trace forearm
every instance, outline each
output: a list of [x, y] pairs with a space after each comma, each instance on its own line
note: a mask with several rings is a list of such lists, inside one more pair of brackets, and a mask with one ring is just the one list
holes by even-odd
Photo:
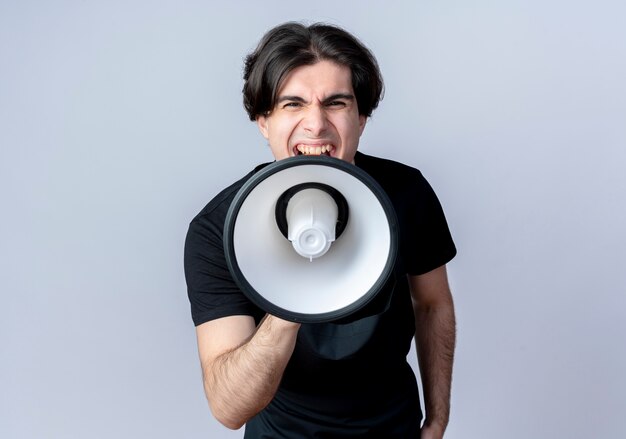
[[203, 368], [205, 391], [214, 416], [227, 427], [237, 429], [264, 408], [273, 398], [294, 348], [299, 325], [281, 320], [269, 314], [261, 323], [251, 338], [240, 346], [219, 356]]
[[453, 305], [451, 301], [434, 306], [422, 306], [414, 303], [414, 309], [416, 321], [416, 345], [423, 388], [426, 416], [426, 425], [435, 425], [441, 429], [442, 435], [448, 423], [450, 410], [450, 397], [453, 362], [456, 337], [456, 325]]

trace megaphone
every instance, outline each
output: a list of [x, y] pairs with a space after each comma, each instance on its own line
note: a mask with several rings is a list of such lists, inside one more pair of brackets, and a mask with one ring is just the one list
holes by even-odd
[[257, 306], [266, 312], [287, 320], [304, 323], [338, 321], [355, 314], [375, 299], [392, 274], [397, 252], [397, 220], [390, 200], [376, 181], [364, 171], [350, 163], [326, 156], [297, 156], [276, 161], [257, 172], [238, 191], [227, 212], [223, 236], [226, 261], [234, 280], [246, 296]]

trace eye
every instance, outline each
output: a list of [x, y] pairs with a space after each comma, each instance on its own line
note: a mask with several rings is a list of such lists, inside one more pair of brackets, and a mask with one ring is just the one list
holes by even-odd
[[333, 100], [335, 101], [330, 101], [327, 105], [328, 107], [335, 108], [342, 108], [347, 106], [345, 105], [347, 105], [345, 101], [337, 100]]
[[293, 101], [295, 102], [288, 102], [284, 104], [282, 108], [287, 109], [299, 108], [303, 104]]

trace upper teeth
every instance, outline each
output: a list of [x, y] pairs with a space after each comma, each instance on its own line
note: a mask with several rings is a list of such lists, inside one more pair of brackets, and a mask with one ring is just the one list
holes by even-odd
[[306, 155], [320, 155], [327, 152], [330, 152], [332, 147], [330, 144], [322, 145], [324, 146], [298, 144], [296, 147], [299, 152]]

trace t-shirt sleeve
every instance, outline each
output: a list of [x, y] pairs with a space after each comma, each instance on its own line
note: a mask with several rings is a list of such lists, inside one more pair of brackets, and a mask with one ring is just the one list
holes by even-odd
[[413, 275], [418, 275], [426, 273], [449, 262], [456, 254], [456, 249], [441, 205], [432, 187], [418, 170], [412, 170], [410, 181], [407, 186], [410, 190], [404, 195], [408, 200], [404, 221], [408, 221], [403, 228], [407, 234], [406, 239], [401, 245], [407, 273]]
[[263, 315], [262, 311], [251, 303], [238, 287], [231, 275], [226, 262], [223, 247], [223, 217], [215, 212], [209, 212], [195, 218], [190, 224], [186, 237], [184, 255], [184, 265], [187, 288], [193, 322], [197, 326], [208, 321], [223, 317], [234, 315], [251, 315], [258, 321]]

